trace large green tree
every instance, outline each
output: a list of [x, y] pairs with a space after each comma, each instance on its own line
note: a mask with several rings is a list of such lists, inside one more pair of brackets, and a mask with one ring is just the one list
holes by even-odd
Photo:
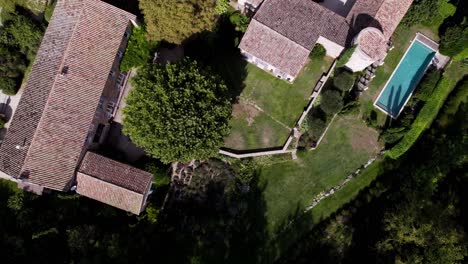
[[200, 68], [197, 62], [186, 59], [176, 64], [167, 64], [166, 66], [150, 65], [140, 69], [137, 76], [132, 80], [135, 88], [126, 100], [128, 105], [124, 110], [124, 133], [128, 135], [134, 143], [144, 148], [150, 155], [167, 163], [174, 161], [188, 161], [192, 159], [205, 159], [216, 154], [218, 148], [222, 143], [229, 130], [228, 121], [231, 114], [231, 106], [226, 85], [220, 78], [208, 70]]
[[178, 0], [140, 0], [139, 5], [144, 15], [145, 22], [147, 26], [148, 35], [150, 40], [157, 41], [164, 40], [172, 43], [179, 44], [184, 40], [194, 34], [199, 32], [212, 30], [215, 24], [217, 16], [217, 0], [186, 0], [182, 1]]

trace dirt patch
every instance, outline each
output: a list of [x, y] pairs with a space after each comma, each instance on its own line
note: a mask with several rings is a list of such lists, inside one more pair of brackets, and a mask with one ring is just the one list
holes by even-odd
[[237, 119], [244, 119], [248, 122], [248, 126], [251, 126], [255, 120], [255, 116], [256, 117], [261, 113], [258, 109], [253, 106], [240, 101], [239, 103], [234, 105], [233, 108], [233, 117]]
[[[354, 150], [363, 150], [369, 153], [375, 153], [377, 152], [382, 148], [378, 142], [378, 132], [370, 128], [357, 126], [358, 125], [352, 125], [352, 129], [350, 131], [351, 145]], [[360, 121], [354, 120], [355, 123]]]
[[245, 140], [242, 134], [243, 133], [237, 132], [239, 131], [234, 131], [226, 138], [225, 139], [224, 144], [225, 142], [225, 146], [234, 149], [245, 149]]
[[263, 126], [262, 129], [262, 134], [261, 138], [262, 144], [264, 147], [271, 147], [271, 144], [273, 144], [273, 140], [274, 132], [273, 128], [270, 126]]

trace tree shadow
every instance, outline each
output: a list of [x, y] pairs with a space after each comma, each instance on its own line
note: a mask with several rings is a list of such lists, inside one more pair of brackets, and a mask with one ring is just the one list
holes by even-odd
[[143, 14], [142, 14], [140, 9], [139, 8], [139, 1], [137, 0], [102, 0], [114, 6], [136, 15], [139, 19], [143, 20]]
[[222, 16], [219, 21], [216, 29], [210, 32], [206, 31], [192, 36], [183, 43], [185, 50], [185, 55], [200, 62], [204, 65], [210, 68], [224, 80], [229, 89], [228, 95], [233, 103], [237, 102], [237, 98], [241, 93], [245, 86], [244, 81], [247, 75], [247, 69], [246, 71], [247, 62], [240, 53], [238, 46], [242, 37], [242, 33], [235, 30], [235, 26], [231, 24], [228, 16]]
[[[153, 250], [158, 249], [157, 263], [258, 263], [266, 236], [265, 203], [263, 195], [266, 185], [258, 182], [258, 172], [253, 173], [253, 178], [248, 185], [239, 184], [239, 175], [232, 166], [218, 160], [211, 160], [210, 165], [198, 167], [199, 172], [193, 174], [190, 185], [183, 190], [182, 199], [178, 199], [182, 193], [176, 193], [175, 186], [171, 188], [165, 207], [159, 218], [157, 225], [153, 227], [150, 237], [146, 233], [147, 241]], [[148, 255], [140, 254], [139, 262], [149, 262], [153, 260], [150, 256], [151, 250], [146, 245]], [[136, 244], [131, 250], [136, 252], [140, 250]], [[147, 233], [141, 225], [139, 232]], [[138, 240], [137, 235], [133, 238]]]

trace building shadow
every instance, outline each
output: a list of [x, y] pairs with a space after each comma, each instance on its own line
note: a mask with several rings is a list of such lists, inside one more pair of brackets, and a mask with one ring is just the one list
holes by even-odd
[[9, 122], [12, 116], [13, 112], [13, 110], [9, 104], [10, 104], [11, 99], [9, 97], [6, 103], [1, 103], [0, 106], [0, 115], [3, 115], [5, 119], [5, 122]]
[[344, 4], [343, 1], [339, 0], [324, 0], [320, 1], [320, 5], [340, 15], [341, 16], [345, 17], [347, 16], [354, 5], [356, 1], [357, 0], [346, 0]]

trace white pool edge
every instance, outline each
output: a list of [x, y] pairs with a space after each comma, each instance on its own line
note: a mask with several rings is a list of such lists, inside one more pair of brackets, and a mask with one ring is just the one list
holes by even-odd
[[[397, 119], [405, 107], [412, 95], [416, 88], [416, 86], [413, 90], [408, 97], [396, 116], [393, 115], [378, 105], [377, 104], [383, 92], [386, 88], [388, 84], [393, 77], [403, 60], [406, 58], [407, 54], [414, 44], [416, 40], [417, 41], [423, 44], [423, 45], [436, 52], [438, 52], [438, 50], [436, 50], [425, 43], [417, 39], [420, 36], [432, 42], [438, 46], [438, 44], [434, 41], [423, 34], [419, 32], [417, 32], [415, 37], [411, 40], [411, 44], [410, 45], [407, 49], [392, 73], [385, 84], [374, 103], [373, 102], [374, 107], [381, 111], [392, 118], [393, 119]], [[426, 67], [424, 74], [420, 77], [422, 78], [430, 64]], [[419, 80], [418, 85], [419, 83], [421, 80]]]

